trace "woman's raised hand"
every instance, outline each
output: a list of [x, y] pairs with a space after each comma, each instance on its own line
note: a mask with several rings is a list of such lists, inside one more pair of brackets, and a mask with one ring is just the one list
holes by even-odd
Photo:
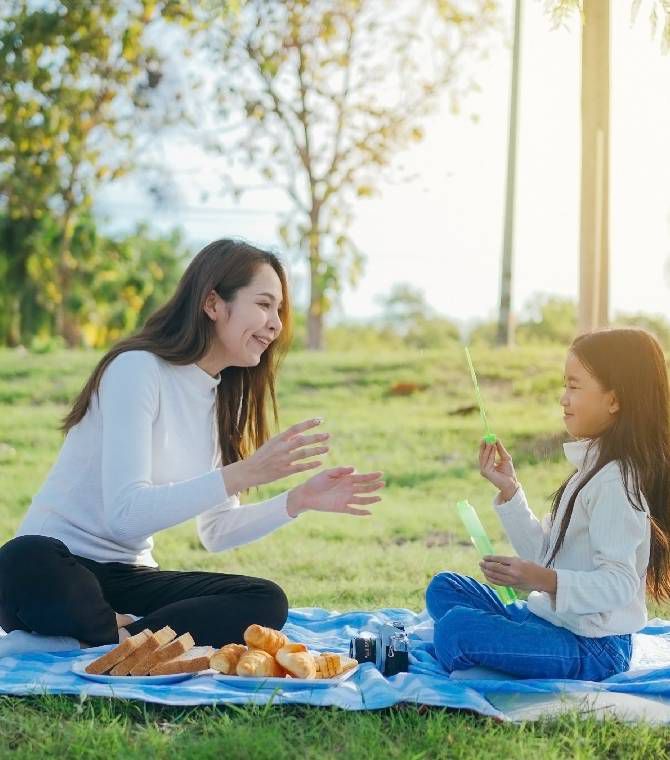
[[305, 431], [317, 426], [322, 422], [322, 418], [314, 418], [296, 424], [267, 441], [246, 459], [224, 467], [224, 480], [229, 493], [235, 493], [256, 486], [274, 481], [321, 466], [321, 460], [303, 461], [312, 457], [326, 454], [329, 450], [328, 446], [316, 445], [328, 440], [329, 433], [304, 435]]
[[488, 444], [482, 440], [479, 450], [480, 474], [498, 488], [503, 501], [509, 501], [514, 495], [519, 487], [511, 456], [499, 440], [494, 444]]
[[384, 487], [381, 472], [358, 474], [353, 467], [339, 467], [324, 471], [313, 476], [306, 482], [292, 489], [289, 493], [287, 503], [287, 512], [293, 517], [307, 510], [342, 513], [353, 515], [370, 515], [370, 510], [358, 508], [381, 501], [381, 497], [367, 495]]

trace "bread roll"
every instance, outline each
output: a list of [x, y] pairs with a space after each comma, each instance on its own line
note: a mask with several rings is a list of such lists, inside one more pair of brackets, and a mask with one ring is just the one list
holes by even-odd
[[244, 633], [244, 641], [251, 647], [265, 651], [274, 656], [278, 650], [289, 643], [287, 637], [282, 633], [273, 629], [254, 624], [246, 629]]
[[224, 646], [215, 652], [210, 659], [210, 667], [211, 667], [226, 675], [235, 675], [238, 663], [242, 655], [248, 651], [246, 646], [240, 644], [232, 643]]
[[257, 649], [250, 649], [240, 657], [236, 670], [237, 676], [248, 677], [284, 677], [285, 673], [272, 655], [265, 651]]
[[313, 656], [307, 651], [307, 647], [303, 644], [289, 644], [278, 651], [276, 655], [277, 662], [291, 675], [297, 678], [312, 679], [316, 678], [316, 664]]

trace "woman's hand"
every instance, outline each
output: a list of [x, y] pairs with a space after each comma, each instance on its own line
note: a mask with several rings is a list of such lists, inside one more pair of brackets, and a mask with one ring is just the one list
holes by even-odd
[[370, 510], [357, 508], [357, 506], [369, 505], [380, 501], [382, 497], [360, 495], [372, 493], [383, 487], [382, 472], [374, 472], [358, 475], [353, 467], [340, 467], [321, 472], [288, 493], [287, 510], [291, 517], [295, 517], [299, 514], [310, 509], [323, 512], [334, 512], [355, 515], [370, 515]]
[[495, 556], [489, 555], [482, 558], [479, 565], [484, 575], [489, 583], [500, 586], [510, 586], [525, 590], [536, 590], [556, 594], [557, 578], [556, 571], [538, 564], [515, 557]]
[[479, 450], [480, 474], [498, 488], [503, 501], [509, 501], [515, 494], [519, 486], [511, 457], [500, 441], [493, 444], [488, 444], [482, 441]]
[[322, 418], [314, 418], [296, 424], [267, 441], [246, 459], [228, 465], [223, 468], [224, 483], [229, 494], [238, 493], [252, 487], [271, 482], [321, 466], [322, 462], [317, 460], [307, 462], [301, 461], [309, 458], [325, 454], [329, 451], [328, 446], [321, 445], [313, 446], [329, 439], [329, 433], [303, 435], [304, 432], [322, 423]]

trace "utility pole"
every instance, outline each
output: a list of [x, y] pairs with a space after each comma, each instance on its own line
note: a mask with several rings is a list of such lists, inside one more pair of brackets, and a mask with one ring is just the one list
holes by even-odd
[[514, 329], [512, 307], [512, 291], [515, 195], [517, 134], [517, 126], [521, 29], [521, 0], [515, 0], [514, 27], [509, 126], [507, 172], [503, 245], [502, 258], [499, 313], [497, 340], [498, 345], [512, 345], [514, 341]]
[[582, 127], [581, 158], [580, 274], [578, 323], [581, 332], [588, 331], [607, 325], [609, 320], [609, 172], [610, 72], [610, 0], [584, 0], [584, 21], [582, 29], [581, 104]]

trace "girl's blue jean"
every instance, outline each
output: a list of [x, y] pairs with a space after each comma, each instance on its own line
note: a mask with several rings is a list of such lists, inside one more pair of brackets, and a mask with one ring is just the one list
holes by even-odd
[[523, 600], [504, 606], [493, 589], [469, 577], [445, 571], [433, 577], [426, 591], [427, 610], [435, 622], [434, 645], [437, 657], [447, 671], [483, 666], [524, 678], [559, 678], [599, 681], [628, 669], [631, 655], [631, 635], [613, 635], [596, 638], [579, 636], [532, 613]]

